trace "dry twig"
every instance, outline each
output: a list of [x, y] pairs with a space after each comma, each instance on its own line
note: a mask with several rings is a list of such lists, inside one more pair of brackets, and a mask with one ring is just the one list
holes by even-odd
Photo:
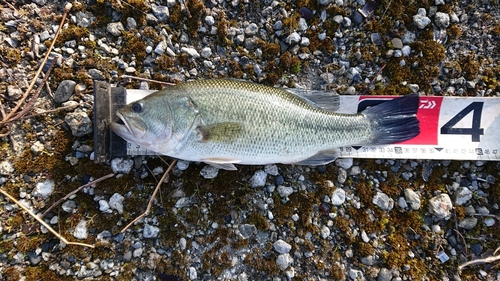
[[136, 80], [149, 82], [154, 83], [166, 85], [167, 85], [171, 86], [176, 84], [172, 83], [166, 82], [154, 80], [140, 77], [127, 75], [122, 75], [122, 78], [127, 79], [134, 79]]
[[43, 219], [39, 217], [35, 214], [13, 197], [1, 188], [0, 189], [0, 193], [1, 193], [7, 197], [24, 210], [52, 233], [64, 243], [67, 245], [75, 245], [88, 247], [93, 248], [96, 246], [88, 244], [77, 242], [72, 242], [67, 240], [57, 232], [49, 225], [42, 220]]
[[55, 44], [57, 38], [61, 31], [64, 24], [66, 18], [71, 9], [72, 5], [71, 3], [67, 3], [64, 10], [64, 13], [57, 31], [54, 37], [50, 46], [46, 52], [46, 54], [39, 68], [33, 78], [28, 88], [23, 95], [16, 105], [13, 110], [11, 110], [9, 114], [7, 114], [0, 123], [1, 124], [5, 124], [6, 121], [10, 120], [13, 115], [17, 112], [23, 103], [27, 98], [37, 80], [37, 79], [42, 71], [43, 67], [46, 63]]
[[362, 95], [365, 95], [368, 90], [372, 87], [377, 78], [381, 73], [386, 66], [388, 64], [384, 64], [377, 72], [374, 77], [370, 82], [370, 83], [366, 88]]
[[[460, 272], [463, 268], [468, 266], [471, 265], [482, 263], [490, 263], [495, 261], [500, 260], [500, 255], [495, 255], [497, 256], [492, 256], [485, 258], [477, 259], [466, 262], [462, 264], [458, 267], [458, 269]], [[497, 252], [500, 248], [499, 248], [494, 252]]]
[[14, 117], [13, 117], [6, 121], [1, 121], [0, 124], [3, 124], [9, 122], [15, 121], [20, 119], [31, 109], [35, 102], [41, 92], [42, 89], [47, 81], [46, 81], [55, 64], [56, 60], [54, 59], [48, 69], [45, 76], [39, 86], [36, 92], [35, 93], [23, 109]]
[[180, 1], [184, 6], [186, 10], [188, 18], [191, 18], [192, 17], [188, 7], [186, 3], [188, 0], [180, 0]]
[[76, 189], [71, 192], [64, 197], [60, 199], [45, 211], [41, 216], [42, 218], [56, 206], [65, 200], [66, 200], [74, 194], [78, 192], [82, 189], [89, 186], [93, 185], [99, 182], [109, 178], [115, 175], [114, 173], [110, 173], [110, 174], [104, 176], [93, 181], [83, 185]]
[[132, 225], [136, 222], [143, 217], [148, 215], [152, 207], [153, 202], [155, 197], [159, 190], [161, 185], [164, 181], [178, 160], [176, 158], [170, 165], [163, 175], [159, 182], [158, 183], [150, 199], [147, 207], [144, 213], [143, 213], [121, 230], [122, 234], [123, 233]]
[[[79, 106], [79, 104], [74, 104], [76, 105], [71, 105], [62, 107], [54, 108], [56, 109], [47, 110], [42, 112], [24, 116], [15, 120], [9, 120], [5, 122], [8, 123], [20, 120], [27, 119], [43, 115], [54, 112], [65, 110], [73, 109]], [[0, 135], [1, 138], [3, 136], [1, 135]]]
[[17, 11], [17, 10], [12, 4], [5, 0], [2, 0], [2, 2], [3, 2], [9, 6], [9, 7], [15, 11]]

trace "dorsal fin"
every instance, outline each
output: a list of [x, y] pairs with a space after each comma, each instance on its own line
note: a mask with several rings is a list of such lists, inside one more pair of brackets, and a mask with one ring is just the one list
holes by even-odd
[[311, 106], [322, 109], [327, 111], [334, 112], [338, 110], [340, 106], [340, 96], [332, 93], [331, 92], [315, 91], [305, 89], [294, 88], [282, 89], [300, 97], [309, 102]]

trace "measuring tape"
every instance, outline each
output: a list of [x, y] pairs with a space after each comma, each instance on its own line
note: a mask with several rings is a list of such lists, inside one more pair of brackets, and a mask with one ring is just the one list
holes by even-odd
[[[340, 158], [370, 158], [403, 159], [480, 160], [500, 161], [500, 98], [490, 97], [433, 97], [421, 96], [417, 116], [420, 122], [421, 132], [417, 137], [404, 142], [388, 145], [340, 147]], [[136, 144], [123, 140], [109, 130], [109, 124], [117, 119], [115, 112], [124, 105], [142, 98], [155, 91], [145, 90], [132, 90], [121, 87], [111, 87], [107, 82], [96, 82], [94, 89], [95, 100], [94, 117], [94, 158], [96, 162], [103, 162], [113, 158], [134, 155], [157, 155], [157, 153], [146, 149]], [[342, 113], [355, 113], [367, 108], [397, 97], [393, 96], [340, 96], [340, 108], [335, 112]], [[317, 91], [308, 91], [312, 94]], [[289, 89], [292, 93], [295, 89]]]

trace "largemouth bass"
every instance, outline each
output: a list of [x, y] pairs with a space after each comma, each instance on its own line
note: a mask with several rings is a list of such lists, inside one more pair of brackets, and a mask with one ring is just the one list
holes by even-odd
[[369, 108], [358, 114], [338, 114], [320, 105], [333, 98], [315, 96], [315, 101], [282, 89], [236, 80], [216, 79], [187, 82], [161, 90], [118, 110], [117, 115], [123, 123], [113, 122], [110, 128], [118, 135], [127, 140], [164, 155], [184, 160], [201, 161], [219, 168], [229, 170], [236, 170], [235, 164], [261, 165], [276, 163], [304, 165], [321, 165], [334, 161], [338, 155], [338, 147], [352, 145], [370, 145], [395, 143], [411, 139], [420, 133], [419, 121], [416, 117], [419, 103], [418, 95], [410, 95], [394, 99]]

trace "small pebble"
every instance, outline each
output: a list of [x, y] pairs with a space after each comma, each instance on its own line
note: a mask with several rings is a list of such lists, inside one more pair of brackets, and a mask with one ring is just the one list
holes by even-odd
[[281, 198], [286, 199], [287, 199], [289, 195], [290, 195], [294, 192], [292, 187], [284, 186], [278, 186], [277, 189], [277, 191]]
[[470, 230], [474, 228], [477, 224], [478, 223], [478, 219], [475, 217], [466, 217], [459, 222], [458, 226], [464, 229]]
[[71, 200], [68, 200], [62, 204], [61, 207], [63, 210], [64, 211], [68, 213], [73, 213], [77, 207], [75, 201]]
[[239, 227], [240, 235], [241, 235], [243, 239], [247, 239], [254, 235], [254, 234], [257, 230], [258, 229], [254, 226], [256, 225], [246, 224], [244, 224]]
[[406, 201], [413, 211], [414, 210], [419, 210], [420, 208], [420, 195], [411, 189], [408, 188], [404, 190], [404, 192]]
[[160, 231], [158, 227], [147, 224], [145, 224], [143, 231], [143, 237], [146, 238], [153, 238], [157, 237]]
[[325, 225], [323, 225], [320, 230], [320, 234], [323, 239], [325, 239], [329, 237], [331, 232], [330, 233], [330, 229]]
[[48, 198], [52, 193], [54, 191], [55, 183], [51, 180], [45, 180], [45, 181], [38, 183], [32, 193], [33, 193], [34, 196], [39, 196], [43, 198], [44, 200]]
[[449, 218], [451, 214], [451, 210], [453, 209], [453, 205], [450, 198], [448, 194], [440, 194], [440, 195], [433, 197], [429, 200], [429, 212], [434, 215], [439, 219]]
[[210, 165], [205, 165], [200, 172], [201, 176], [206, 179], [212, 179], [217, 177], [219, 169]]
[[109, 202], [109, 207], [118, 211], [119, 215], [123, 213], [123, 207], [124, 209], [123, 203], [124, 197], [121, 195], [117, 193], [115, 193], [110, 197]]
[[281, 270], [286, 270], [293, 261], [293, 259], [289, 253], [285, 253], [279, 255], [276, 260], [276, 263]]
[[251, 188], [261, 187], [265, 186], [267, 177], [267, 173], [266, 172], [262, 170], [259, 170], [254, 173], [254, 174], [249, 180], [249, 181]]
[[376, 205], [381, 209], [385, 211], [390, 210], [393, 208], [393, 200], [389, 196], [384, 193], [380, 192], [377, 192], [375, 196], [373, 198], [372, 203]]
[[77, 225], [73, 233], [73, 236], [78, 239], [86, 239], [88, 236], [86, 221], [82, 219]]
[[336, 206], [340, 206], [341, 205], [346, 201], [346, 197], [345, 190], [341, 188], [336, 188], [333, 192], [331, 196], [331, 203]]
[[288, 253], [291, 249], [291, 245], [284, 241], [280, 239], [273, 243], [273, 247], [275, 250], [276, 251], [281, 254]]
[[335, 164], [340, 167], [346, 170], [347, 170], [353, 166], [353, 158], [340, 158], [336, 160], [335, 159]]

